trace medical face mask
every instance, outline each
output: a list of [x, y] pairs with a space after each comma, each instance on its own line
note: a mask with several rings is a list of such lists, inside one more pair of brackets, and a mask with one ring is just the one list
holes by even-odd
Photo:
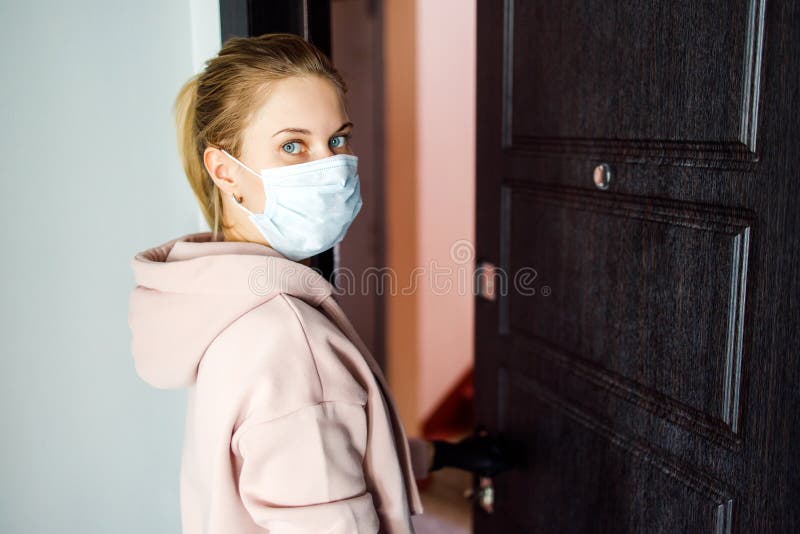
[[346, 154], [338, 154], [308, 162], [264, 169], [259, 174], [224, 150], [223, 152], [248, 171], [260, 178], [265, 194], [265, 205], [263, 213], [254, 213], [239, 203], [232, 193], [234, 203], [248, 213], [249, 218], [272, 247], [286, 257], [295, 261], [304, 259], [329, 249], [342, 240], [362, 206], [359, 177], [357, 171], [358, 156]]

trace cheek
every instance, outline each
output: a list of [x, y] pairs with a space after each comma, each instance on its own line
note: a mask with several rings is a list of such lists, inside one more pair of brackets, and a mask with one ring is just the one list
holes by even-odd
[[249, 209], [255, 213], [263, 213], [265, 205], [265, 194], [262, 182], [259, 178], [251, 175], [247, 180], [247, 181], [241, 184], [241, 193], [244, 197], [244, 203]]
[[286, 164], [286, 158], [291, 156], [289, 154], [285, 153], [281, 147], [271, 148], [264, 151], [264, 152], [259, 159], [259, 164], [257, 171], [266, 168], [270, 168], [282, 166]]

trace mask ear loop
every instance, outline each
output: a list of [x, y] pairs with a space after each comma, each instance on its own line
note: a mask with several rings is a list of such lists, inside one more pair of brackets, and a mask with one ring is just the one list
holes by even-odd
[[220, 149], [221, 151], [238, 164], [256, 176], [260, 178], [261, 176], [260, 174], [256, 172], [252, 169], [233, 156], [224, 149]]
[[[224, 149], [219, 149], [224, 153], [230, 158], [238, 164], [253, 174], [260, 178], [261, 176], [246, 165], [233, 156]], [[232, 191], [231, 196], [235, 203], [249, 214], [254, 215], [251, 211], [242, 204], [242, 200], [236, 198], [234, 193]]]

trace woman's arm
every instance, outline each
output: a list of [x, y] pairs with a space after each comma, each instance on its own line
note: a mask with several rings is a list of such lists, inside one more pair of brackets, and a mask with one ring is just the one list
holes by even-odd
[[365, 406], [355, 403], [338, 401], [320, 403], [302, 408], [276, 419], [242, 425], [235, 434], [232, 442], [243, 460], [238, 484], [242, 501], [256, 524], [275, 534], [305, 532], [324, 532], [332, 534], [373, 534], [379, 531], [379, 520], [371, 495], [367, 490], [362, 468], [367, 440], [367, 423]]
[[427, 477], [433, 464], [434, 454], [434, 447], [432, 442], [419, 437], [409, 437], [408, 441], [414, 475], [416, 480], [421, 480]]
[[491, 476], [514, 467], [516, 460], [515, 452], [506, 441], [483, 432], [479, 432], [473, 435], [468, 436], [455, 443], [442, 440], [429, 441], [421, 438], [408, 438], [415, 479], [420, 480], [426, 478], [430, 472], [446, 467], [451, 467], [473, 472], [485, 476]]

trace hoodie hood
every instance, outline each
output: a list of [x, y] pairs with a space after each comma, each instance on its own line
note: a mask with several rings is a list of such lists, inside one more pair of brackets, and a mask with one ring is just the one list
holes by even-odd
[[213, 240], [211, 231], [184, 235], [138, 253], [131, 260], [136, 285], [130, 296], [128, 322], [132, 334], [131, 349], [137, 373], [147, 383], [157, 388], [173, 389], [191, 386], [196, 380], [198, 366], [207, 348], [218, 334], [239, 317], [281, 293], [287, 293], [316, 306], [333, 293], [333, 286], [314, 269], [287, 258], [272, 248], [260, 243]]

